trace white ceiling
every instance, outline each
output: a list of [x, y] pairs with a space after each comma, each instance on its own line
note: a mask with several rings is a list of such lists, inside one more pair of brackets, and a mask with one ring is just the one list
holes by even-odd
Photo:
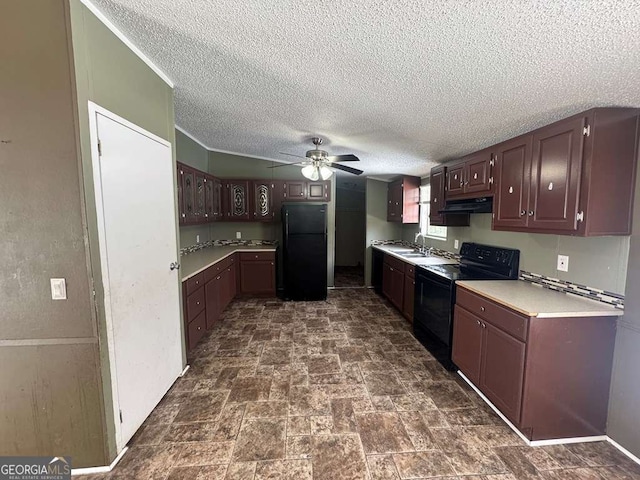
[[312, 0], [216, 0], [93, 0], [96, 6], [175, 82], [176, 123], [210, 148], [283, 161], [292, 161], [278, 152], [304, 154], [313, 135], [326, 137], [325, 148], [332, 154], [355, 153], [362, 161], [356, 165], [368, 175], [400, 174], [425, 175], [434, 163], [452, 159], [593, 106], [640, 106], [640, 1], [634, 0], [488, 0], [390, 0], [386, 1]]

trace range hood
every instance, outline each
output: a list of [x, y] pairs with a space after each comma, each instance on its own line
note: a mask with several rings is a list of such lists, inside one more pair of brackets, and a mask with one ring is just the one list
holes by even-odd
[[450, 200], [445, 202], [445, 208], [438, 212], [442, 214], [467, 213], [492, 213], [493, 197], [481, 197], [477, 198], [460, 200]]

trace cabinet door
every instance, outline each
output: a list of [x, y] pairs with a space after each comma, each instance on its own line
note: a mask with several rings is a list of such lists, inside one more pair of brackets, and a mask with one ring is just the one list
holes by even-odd
[[491, 151], [484, 150], [465, 159], [465, 166], [464, 193], [487, 193], [491, 192], [493, 185], [493, 180], [491, 176], [491, 170], [493, 155]]
[[302, 181], [285, 181], [285, 197], [286, 201], [295, 201], [306, 200], [307, 198], [306, 182]]
[[446, 177], [447, 181], [446, 185], [447, 197], [450, 197], [462, 194], [464, 194], [464, 181], [463, 176], [464, 166], [463, 164], [460, 164], [446, 168], [447, 169]]
[[182, 177], [183, 179], [183, 194], [184, 212], [185, 216], [184, 219], [186, 224], [196, 223], [197, 219], [195, 204], [195, 171], [185, 166], [182, 167], [183, 173]]
[[197, 218], [196, 222], [202, 222], [206, 221], [205, 212], [206, 214], [205, 201], [205, 174], [196, 170], [195, 175], [195, 213]]
[[221, 180], [217, 178], [213, 178], [213, 214], [214, 220], [219, 220], [223, 218], [223, 185]]
[[392, 281], [391, 290], [392, 288], [391, 301], [393, 304], [399, 311], [403, 312], [404, 290], [405, 276], [403, 272], [397, 270], [392, 268], [391, 270], [392, 278], [391, 283]]
[[402, 222], [403, 198], [403, 193], [402, 180], [392, 182], [388, 186], [388, 204], [387, 221], [392, 222]]
[[252, 181], [252, 215], [254, 220], [259, 221], [268, 222], [274, 220], [273, 197], [274, 185], [269, 181]]
[[184, 206], [183, 192], [184, 172], [182, 164], [177, 163], [177, 171], [176, 180], [177, 196], [178, 210], [179, 224], [181, 225], [185, 223], [185, 219], [186, 217], [185, 213]]
[[540, 129], [534, 133], [530, 198], [528, 215], [530, 216], [528, 225], [530, 229], [573, 231], [577, 230], [577, 220], [579, 189], [583, 151], [585, 118], [578, 117]]
[[206, 222], [212, 222], [215, 218], [215, 202], [214, 181], [213, 177], [207, 175], [204, 179], [205, 206], [204, 216]]
[[232, 221], [246, 221], [251, 220], [249, 201], [249, 180], [225, 180], [224, 186], [225, 192], [223, 205], [224, 213], [224, 219]]
[[256, 261], [248, 261], [240, 263], [241, 294], [264, 294], [275, 295], [275, 268], [274, 261], [266, 260], [258, 260]]
[[445, 183], [446, 167], [436, 167], [431, 169], [429, 182], [430, 186], [430, 203], [429, 220], [432, 225], [444, 225], [444, 215], [437, 212], [445, 206]]
[[482, 339], [483, 330], [481, 326], [482, 322], [479, 318], [458, 305], [454, 307], [454, 319], [452, 349], [452, 360], [474, 385], [480, 386]]
[[308, 200], [323, 201], [329, 201], [330, 197], [329, 191], [330, 181], [323, 181], [321, 182], [307, 182], [307, 196]]
[[234, 264], [226, 268], [224, 279], [225, 278], [226, 283], [225, 288], [226, 297], [225, 300], [225, 307], [235, 298], [237, 291], [236, 264]]
[[410, 277], [409, 275], [405, 275], [404, 282], [403, 315], [413, 324], [414, 307], [415, 287], [415, 279]]
[[525, 354], [525, 344], [508, 334], [488, 323], [482, 322], [484, 332], [483, 337], [481, 378], [479, 388], [494, 404], [504, 415], [517, 425], [520, 423], [520, 416], [522, 400]]
[[382, 293], [385, 298], [391, 300], [393, 292], [392, 288], [393, 274], [392, 276], [393, 271], [392, 267], [386, 263], [383, 263], [382, 270]]
[[493, 221], [493, 227], [526, 227], [528, 219], [528, 207], [532, 145], [533, 135], [527, 135], [502, 143], [496, 147], [496, 163], [495, 167], [497, 190], [494, 200], [494, 209], [495, 215]]
[[219, 274], [211, 280], [205, 285], [206, 313], [206, 326], [207, 330], [211, 329], [219, 319], [222, 309], [221, 275]]

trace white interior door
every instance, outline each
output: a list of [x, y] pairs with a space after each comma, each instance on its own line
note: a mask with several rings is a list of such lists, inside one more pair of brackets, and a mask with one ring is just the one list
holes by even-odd
[[177, 260], [176, 222], [171, 144], [94, 105], [90, 109], [94, 148], [93, 165], [107, 322], [118, 450], [122, 449], [180, 374], [182, 365], [178, 270], [170, 270], [170, 263]]

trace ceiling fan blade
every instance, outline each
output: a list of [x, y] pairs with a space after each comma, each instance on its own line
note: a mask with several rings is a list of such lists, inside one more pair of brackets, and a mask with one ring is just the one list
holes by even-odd
[[294, 157], [306, 159], [307, 157], [294, 154], [287, 153], [285, 152], [279, 152], [279, 154], [283, 155], [292, 156]]
[[333, 164], [328, 165], [332, 168], [347, 172], [355, 175], [359, 175], [363, 173], [363, 171], [354, 168], [339, 164], [334, 164]]
[[268, 168], [278, 168], [286, 166], [293, 166], [306, 164], [308, 162], [297, 162], [295, 163], [284, 163], [267, 167]]
[[331, 156], [327, 157], [328, 161], [333, 162], [342, 162], [355, 161], [359, 161], [358, 157], [352, 154], [344, 154], [346, 155], [341, 155]]

